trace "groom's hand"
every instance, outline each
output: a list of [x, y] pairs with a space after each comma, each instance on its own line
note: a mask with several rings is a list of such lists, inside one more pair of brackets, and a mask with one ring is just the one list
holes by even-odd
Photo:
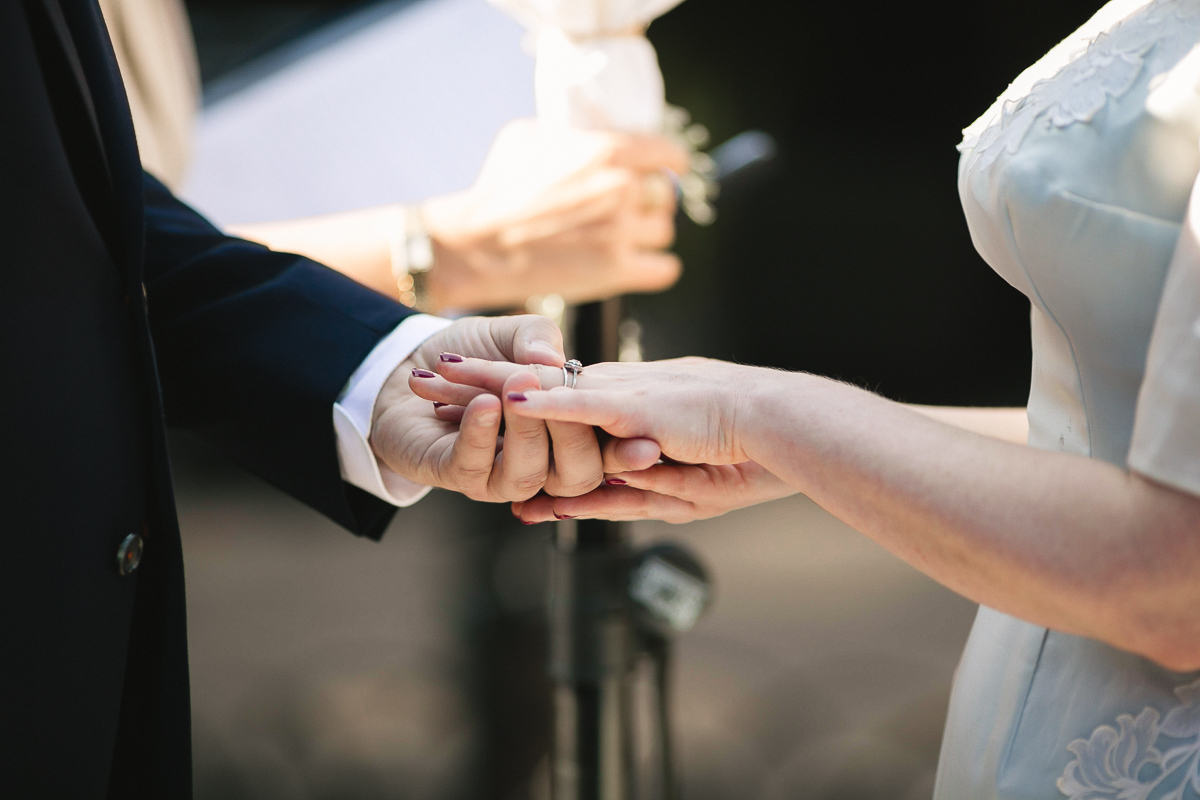
[[[553, 432], [543, 422], [511, 413], [499, 396], [483, 393], [468, 402], [459, 419], [440, 418], [431, 402], [417, 397], [409, 387], [410, 377], [431, 374], [443, 353], [559, 368], [564, 364], [561, 332], [546, 317], [526, 316], [463, 319], [431, 337], [391, 374], [377, 398], [370, 440], [376, 455], [393, 471], [415, 482], [458, 491], [474, 499], [493, 502], [518, 501], [532, 497], [545, 487], [563, 495], [584, 494], [600, 484], [603, 474], [599, 449], [592, 429], [585, 425], [552, 423]], [[537, 387], [528, 377], [515, 377], [511, 391]], [[505, 422], [504, 436], [500, 436], [501, 421]]]

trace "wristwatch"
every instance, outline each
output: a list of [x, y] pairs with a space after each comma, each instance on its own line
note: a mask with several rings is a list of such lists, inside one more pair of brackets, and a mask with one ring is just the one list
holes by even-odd
[[409, 307], [422, 312], [430, 313], [434, 311], [428, 291], [428, 275], [435, 265], [433, 245], [418, 206], [400, 206], [398, 210], [398, 218], [392, 228], [392, 235], [389, 243], [392, 273], [398, 285], [400, 302]]

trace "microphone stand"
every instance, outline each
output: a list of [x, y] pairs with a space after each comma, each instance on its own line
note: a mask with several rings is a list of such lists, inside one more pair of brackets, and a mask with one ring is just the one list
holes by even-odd
[[[661, 800], [678, 800], [679, 786], [672, 759], [669, 698], [672, 635], [690, 628], [708, 600], [707, 578], [703, 566], [682, 548], [662, 545], [635, 554], [631, 546], [629, 524], [599, 520], [559, 520], [553, 544], [548, 605], [550, 675], [554, 684], [551, 772], [551, 800], [635, 800], [637, 789], [633, 752], [633, 683], [639, 654], [648, 654], [654, 663]], [[701, 167], [678, 185], [681, 204], [695, 222], [706, 225], [716, 216], [710, 204], [718, 184], [736, 184], [775, 158], [776, 145], [768, 134], [749, 130], [714, 149], [710, 155], [693, 154], [693, 161]], [[573, 321], [564, 325], [569, 350], [585, 365], [619, 360], [624, 303], [620, 297], [575, 307]], [[647, 562], [657, 562], [657, 570], [640, 573]]]
[[[631, 562], [628, 524], [601, 520], [563, 520], [558, 523], [552, 557], [549, 608], [550, 642], [550, 671], [554, 686], [554, 719], [551, 755], [551, 793], [554, 800], [630, 800], [634, 795], [631, 698], [632, 678], [638, 651], [637, 637], [627, 595], [628, 568]], [[617, 360], [623, 301], [618, 298], [578, 306], [570, 332], [576, 357], [586, 364]]]

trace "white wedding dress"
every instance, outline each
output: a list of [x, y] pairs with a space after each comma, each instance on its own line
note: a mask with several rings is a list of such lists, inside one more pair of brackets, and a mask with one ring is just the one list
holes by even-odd
[[[1200, 496], [1200, 250], [1193, 226], [1200, 222], [1200, 199], [1183, 225], [1200, 163], [1200, 48], [1200, 0], [1113, 0], [1083, 28], [1019, 78], [988, 114], [965, 132], [960, 169], [960, 194], [975, 246], [992, 267], [1032, 300], [1033, 370], [1029, 403], [1030, 446], [1098, 458]], [[981, 607], [956, 677], [935, 791], [937, 800], [1200, 797], [1200, 674], [1178, 674], [1094, 640], [1055, 632]]]

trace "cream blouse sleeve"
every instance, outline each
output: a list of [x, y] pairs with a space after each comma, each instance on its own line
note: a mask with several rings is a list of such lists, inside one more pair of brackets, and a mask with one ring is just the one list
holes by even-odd
[[[1173, 258], [1168, 271], [1151, 340], [1138, 400], [1128, 466], [1154, 480], [1200, 496], [1200, 181], [1196, 181]], [[1200, 45], [1163, 79], [1147, 100], [1147, 110], [1189, 137], [1193, 147], [1200, 147]]]

